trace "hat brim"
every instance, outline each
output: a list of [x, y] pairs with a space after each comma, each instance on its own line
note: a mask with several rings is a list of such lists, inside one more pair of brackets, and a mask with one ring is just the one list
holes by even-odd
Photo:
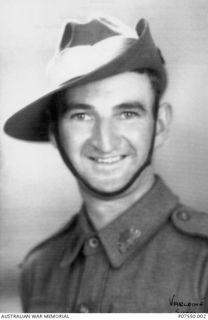
[[7, 120], [4, 126], [4, 131], [9, 135], [15, 138], [28, 141], [45, 142], [49, 141], [48, 129], [49, 119], [47, 111], [54, 102], [54, 95], [67, 88], [71, 88], [83, 85], [91, 82], [100, 80], [120, 73], [142, 69], [150, 69], [157, 73], [160, 79], [160, 91], [163, 92], [166, 86], [167, 80], [163, 60], [159, 51], [152, 40], [148, 25], [145, 20], [140, 20], [143, 24], [143, 30], [136, 41], [124, 52], [106, 64], [87, 74], [68, 81], [64, 83], [59, 87], [38, 99], [19, 111]]

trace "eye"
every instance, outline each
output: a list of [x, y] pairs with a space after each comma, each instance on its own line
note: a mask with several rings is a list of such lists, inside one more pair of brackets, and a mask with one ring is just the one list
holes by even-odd
[[76, 112], [78, 113], [74, 113], [70, 115], [70, 119], [78, 121], [88, 121], [92, 120], [92, 116], [90, 114], [83, 112]]
[[133, 119], [139, 117], [139, 114], [137, 112], [133, 111], [125, 111], [120, 114], [120, 118], [123, 120]]

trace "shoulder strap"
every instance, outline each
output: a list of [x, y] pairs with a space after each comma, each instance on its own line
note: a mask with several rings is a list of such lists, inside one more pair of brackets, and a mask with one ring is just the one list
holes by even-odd
[[203, 237], [208, 239], [208, 214], [203, 212], [199, 212], [188, 207], [181, 205], [173, 212], [171, 219], [172, 217], [172, 221], [176, 228], [185, 233], [195, 236]]

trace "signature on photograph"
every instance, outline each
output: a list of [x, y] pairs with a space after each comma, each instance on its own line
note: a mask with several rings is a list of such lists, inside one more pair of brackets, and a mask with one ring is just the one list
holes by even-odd
[[[169, 302], [170, 306], [176, 308], [175, 311], [176, 312], [184, 312], [195, 313], [200, 311], [201, 307], [203, 307], [204, 303], [204, 298], [199, 301], [185, 300], [178, 298], [174, 293], [173, 295], [170, 299], [169, 297]], [[187, 311], [184, 311], [185, 310]]]

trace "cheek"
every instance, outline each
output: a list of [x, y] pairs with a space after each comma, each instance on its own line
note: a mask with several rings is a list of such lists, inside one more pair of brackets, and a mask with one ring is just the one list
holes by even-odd
[[87, 123], [78, 123], [68, 122], [66, 118], [66, 120], [63, 119], [63, 120], [59, 122], [59, 132], [61, 136], [64, 140], [74, 140], [81, 141], [85, 138], [83, 137], [89, 137], [91, 133], [92, 129], [92, 125], [90, 125]]
[[84, 145], [86, 141], [86, 134], [81, 129], [77, 130], [78, 129], [73, 128], [73, 126], [69, 127], [69, 126], [63, 123], [62, 123], [59, 128], [60, 138], [63, 148], [64, 146], [65, 151], [72, 160], [75, 159], [77, 161], [82, 151]]
[[153, 126], [151, 122], [143, 122], [139, 123], [131, 123], [121, 129], [120, 132], [123, 138], [125, 139], [136, 148], [143, 146], [143, 145], [148, 147], [149, 144], [152, 138], [153, 128]]

